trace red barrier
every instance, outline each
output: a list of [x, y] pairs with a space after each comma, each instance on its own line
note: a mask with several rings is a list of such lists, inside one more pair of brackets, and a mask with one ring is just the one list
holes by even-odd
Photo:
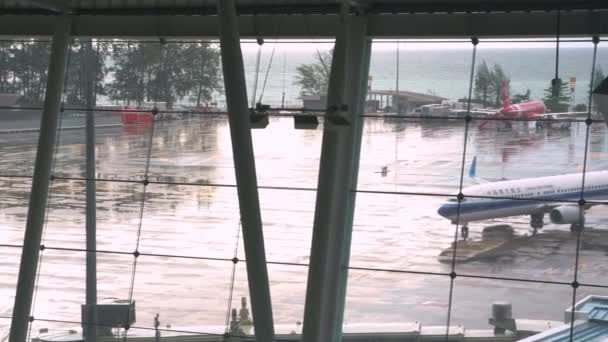
[[121, 123], [125, 124], [144, 123], [153, 121], [153, 116], [151, 112], [129, 111], [133, 108], [124, 108], [121, 112]]

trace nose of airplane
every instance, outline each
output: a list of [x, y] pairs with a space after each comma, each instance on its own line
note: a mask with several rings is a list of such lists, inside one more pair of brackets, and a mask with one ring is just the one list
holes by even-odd
[[443, 204], [439, 207], [438, 212], [438, 214], [443, 217], [447, 218], [449, 214], [450, 210], [447, 204]]

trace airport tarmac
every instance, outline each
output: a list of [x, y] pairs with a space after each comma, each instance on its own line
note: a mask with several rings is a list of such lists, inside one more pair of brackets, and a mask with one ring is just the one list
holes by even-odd
[[[346, 323], [419, 322], [425, 326], [448, 324], [462, 325], [468, 328], [486, 328], [492, 301], [511, 301], [515, 318], [562, 320], [564, 310], [572, 303], [574, 272], [580, 284], [576, 290], [576, 300], [588, 294], [608, 294], [601, 286], [608, 285], [606, 258], [608, 251], [607, 207], [597, 206], [588, 211], [587, 228], [580, 236], [570, 233], [569, 227], [549, 224], [534, 237], [530, 237], [528, 216], [470, 223], [471, 240], [480, 241], [484, 227], [507, 224], [512, 227], [515, 238], [479, 256], [451, 264], [439, 256], [454, 243], [457, 228], [436, 213], [439, 205], [460, 190], [464, 144], [466, 140], [465, 171], [474, 156], [478, 157], [477, 175], [491, 180], [524, 178], [581, 171], [584, 162], [587, 127], [576, 123], [567, 131], [536, 130], [522, 131], [479, 130], [474, 124], [466, 128], [464, 121], [367, 119], [364, 128], [345, 314]], [[240, 296], [248, 296], [244, 262], [237, 263], [233, 271], [232, 257], [244, 258], [240, 239], [237, 201], [229, 131], [225, 117], [204, 117], [156, 123], [153, 133], [148, 125], [101, 128], [97, 132], [98, 241], [98, 269], [99, 297], [135, 298], [137, 305], [137, 326], [151, 327], [155, 313], [172, 326], [224, 325], [228, 307], [239, 307]], [[253, 132], [253, 136], [275, 322], [294, 325], [302, 320], [312, 231], [322, 130], [294, 130], [291, 118], [272, 118], [268, 129]], [[73, 178], [84, 177], [84, 130], [61, 132], [52, 187], [35, 303], [33, 328], [64, 327], [80, 319], [80, 306], [84, 299], [84, 182]], [[27, 212], [29, 180], [20, 176], [32, 174], [37, 136], [36, 132], [0, 134], [0, 238], [7, 244], [0, 247], [0, 297], [0, 326], [8, 327], [20, 254], [20, 246]], [[608, 154], [605, 125], [593, 125], [590, 129], [587, 169], [600, 169]], [[142, 189], [151, 141], [148, 178], [155, 182]], [[134, 279], [132, 251], [140, 251]], [[143, 199], [143, 219], [139, 222]], [[464, 177], [463, 186], [472, 184]]]

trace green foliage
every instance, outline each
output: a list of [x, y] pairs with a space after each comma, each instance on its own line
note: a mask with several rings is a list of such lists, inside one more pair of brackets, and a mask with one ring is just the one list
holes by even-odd
[[158, 43], [137, 43], [127, 42], [113, 45], [112, 54], [114, 65], [110, 69], [113, 75], [113, 80], [108, 86], [108, 93], [111, 99], [133, 105], [141, 106], [145, 102], [165, 102], [168, 109], [172, 107], [174, 103], [187, 97], [199, 106], [204, 102], [210, 101], [213, 93], [221, 90], [221, 83], [219, 50], [207, 43], [187, 43], [181, 44], [167, 43], [163, 46]]
[[186, 76], [190, 86], [189, 91], [185, 92], [191, 95], [191, 100], [196, 103], [197, 108], [204, 102], [207, 106], [214, 92], [220, 92], [222, 89], [222, 80], [220, 70], [220, 54], [218, 49], [214, 48], [207, 44], [192, 43], [184, 46], [184, 62], [188, 67]]
[[545, 92], [545, 96], [543, 100], [548, 110], [552, 112], [563, 112], [568, 111], [569, 106], [570, 96], [569, 83], [560, 79], [556, 89], [557, 91], [554, 95], [553, 90], [553, 86], [552, 81], [549, 85], [544, 91]]
[[506, 83], [506, 87], [507, 93], [510, 93], [509, 88], [510, 90], [510, 80], [502, 68], [499, 64], [495, 64], [492, 73], [493, 77], [492, 78], [492, 82], [490, 88], [494, 96], [495, 94], [494, 101], [494, 106], [498, 107], [502, 106], [502, 101], [501, 97], [502, 89], [502, 82], [505, 81]]
[[480, 65], [478, 69], [475, 77], [474, 86], [474, 99], [481, 103], [485, 106], [489, 105], [488, 98], [489, 100], [490, 90], [491, 85], [493, 82], [493, 75], [487, 65], [485, 59]]
[[595, 71], [592, 89], [596, 89], [599, 85], [605, 78], [606, 76], [603, 71], [601, 67], [602, 66], [598, 66]]
[[4, 41], [0, 41], [0, 93], [14, 93], [15, 84], [13, 79], [14, 73], [14, 54], [11, 49], [12, 43]]
[[46, 42], [42, 42], [32, 39], [31, 40], [0, 42], [0, 93], [19, 94], [23, 96], [23, 104], [35, 105], [39, 105], [43, 102], [47, 76], [47, 72], [50, 54], [50, 44]]
[[122, 102], [129, 106], [133, 104], [140, 106], [146, 100], [151, 100], [152, 83], [158, 72], [158, 63], [160, 55], [160, 51], [159, 44], [128, 42], [126, 43], [116, 43], [112, 45], [112, 58], [113, 65], [109, 70], [113, 76], [113, 80], [108, 85], [108, 95], [113, 100]]
[[317, 53], [317, 59], [315, 62], [308, 64], [302, 64], [297, 67], [297, 72], [295, 84], [300, 87], [300, 96], [311, 95], [326, 95], [328, 90], [329, 76], [330, 65], [331, 65], [333, 49], [323, 53]]
[[511, 99], [512, 102], [515, 103], [519, 103], [531, 100], [530, 95], [531, 97], [531, 93], [530, 89], [527, 89], [525, 93], [521, 94], [515, 94]]
[[[76, 40], [71, 44], [65, 89], [65, 100], [68, 105], [85, 106], [88, 72], [94, 72], [96, 95], [108, 95], [111, 100], [131, 105], [141, 105], [145, 102], [166, 102], [168, 109], [177, 101], [187, 98], [199, 106], [210, 101], [214, 93], [220, 91], [222, 83], [220, 69], [219, 49], [206, 43], [165, 44], [163, 51], [165, 63], [161, 66], [161, 48], [159, 43], [124, 42], [108, 43], [92, 42], [93, 55], [91, 57], [93, 71], [87, 70], [85, 41]], [[50, 56], [50, 43], [34, 40], [0, 42], [0, 93], [18, 94], [22, 95], [24, 104], [39, 105], [43, 102]]]
[[495, 64], [491, 70], [484, 59], [480, 65], [476, 73], [474, 84], [474, 100], [479, 103], [483, 104], [485, 106], [493, 106], [498, 107], [502, 106], [502, 101], [501, 97], [502, 85], [503, 79], [507, 84], [507, 91], [509, 90], [510, 80], [502, 68], [499, 64]]
[[591, 96], [591, 92], [596, 89], [606, 76], [603, 71], [600, 65], [599, 67], [599, 64], [595, 70], [593, 81], [593, 84], [590, 84], [590, 88], [588, 92], [587, 91], [587, 96]]
[[[90, 72], [95, 76], [94, 94], [99, 95], [106, 95], [106, 91], [104, 85], [104, 78], [107, 72], [107, 68], [104, 62], [108, 55], [109, 43], [94, 42], [90, 44], [92, 51], [90, 66], [93, 70], [87, 70], [86, 51], [86, 41], [76, 40], [71, 44], [69, 62], [67, 70], [67, 81], [65, 85], [65, 100], [68, 105], [78, 106], [82, 106], [86, 105], [86, 82]], [[94, 100], [93, 106], [96, 104]]]
[[586, 112], [587, 110], [587, 105], [583, 103], [578, 103], [580, 104], [575, 105], [573, 109], [576, 112]]

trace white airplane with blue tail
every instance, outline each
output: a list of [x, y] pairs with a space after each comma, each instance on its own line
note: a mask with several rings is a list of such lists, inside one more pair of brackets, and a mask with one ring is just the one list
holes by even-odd
[[[608, 171], [585, 172], [585, 189], [581, 193], [583, 178], [582, 173], [492, 182], [488, 182], [464, 188], [462, 192], [463, 196], [459, 203], [458, 198], [451, 198], [438, 209], [438, 214], [451, 220], [453, 224], [461, 224], [461, 238], [468, 238], [468, 223], [470, 222], [517, 216], [530, 215], [531, 219], [530, 225], [535, 233], [544, 226], [544, 214], [549, 213], [550, 221], [555, 224], [571, 224], [570, 231], [579, 231], [583, 229], [585, 220], [585, 211], [592, 206], [586, 201], [608, 200]], [[468, 176], [476, 180], [476, 156], [472, 163]], [[579, 202], [582, 197], [586, 202]]]

